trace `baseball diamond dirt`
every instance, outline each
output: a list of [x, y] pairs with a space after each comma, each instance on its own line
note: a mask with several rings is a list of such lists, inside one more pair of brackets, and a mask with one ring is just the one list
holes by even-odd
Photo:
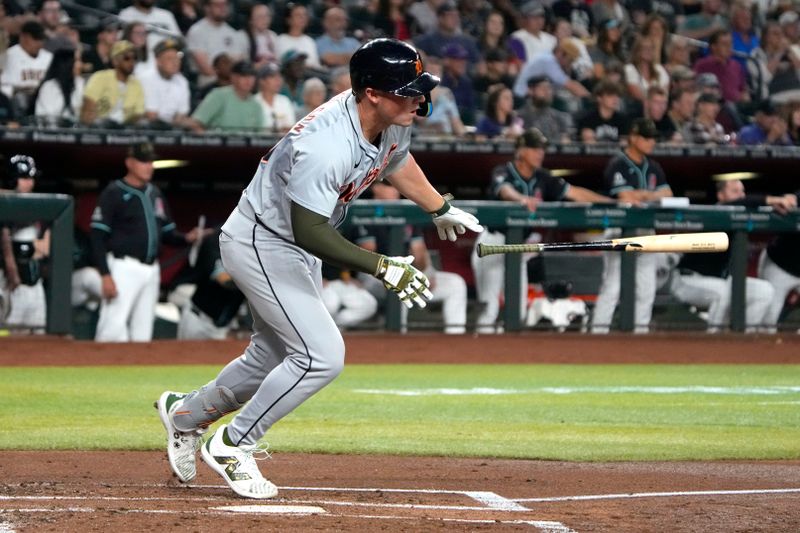
[[[235, 497], [209, 469], [200, 468], [195, 482], [184, 487], [170, 477], [165, 452], [3, 451], [0, 455], [0, 531], [239, 531], [452, 531], [517, 530], [553, 532], [732, 531], [800, 531], [800, 461], [631, 462], [599, 463], [461, 458], [330, 455], [279, 453], [269, 464], [269, 476], [281, 489], [279, 499], [259, 502]], [[531, 334], [499, 336], [381, 335], [348, 335], [348, 363], [671, 363], [800, 364], [799, 336], [604, 336]], [[0, 340], [0, 366], [164, 364], [225, 364], [231, 353], [244, 347], [246, 341], [202, 342], [159, 341], [140, 345], [111, 345], [51, 338], [12, 337]]]

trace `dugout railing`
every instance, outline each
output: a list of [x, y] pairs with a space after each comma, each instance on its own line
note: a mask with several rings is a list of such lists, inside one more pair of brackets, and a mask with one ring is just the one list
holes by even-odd
[[[526, 208], [504, 202], [482, 201], [458, 201], [453, 204], [477, 216], [483, 225], [506, 227], [507, 243], [522, 243], [528, 232], [537, 229], [579, 230], [621, 228], [624, 235], [629, 235], [638, 229], [654, 229], [661, 233], [725, 231], [730, 233], [732, 287], [731, 314], [731, 330], [738, 332], [745, 331], [747, 256], [748, 236], [753, 233], [800, 232], [800, 211], [796, 210], [786, 215], [780, 215], [768, 207], [749, 209], [738, 206], [706, 206], [694, 205], [674, 208], [656, 207], [636, 207], [612, 204], [541, 203], [535, 212], [529, 212]], [[360, 200], [352, 203], [345, 223], [365, 226], [390, 225], [389, 254], [394, 255], [405, 255], [403, 226], [408, 225], [430, 225], [430, 216], [408, 201], [387, 202], [370, 200]], [[506, 331], [520, 331], [524, 319], [520, 315], [520, 262], [517, 255], [507, 254], [506, 259], [504, 322]], [[626, 253], [622, 258], [620, 304], [620, 328], [624, 331], [634, 331], [635, 275], [636, 254]], [[388, 299], [385, 326], [392, 331], [400, 331], [400, 300]]]

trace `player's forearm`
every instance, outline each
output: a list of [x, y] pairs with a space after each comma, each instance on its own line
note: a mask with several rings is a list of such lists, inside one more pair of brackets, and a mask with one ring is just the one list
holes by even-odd
[[328, 263], [341, 268], [356, 270], [374, 275], [377, 271], [381, 255], [368, 251], [347, 240], [330, 225], [325, 217], [307, 209], [293, 202], [291, 206], [291, 216], [294, 238], [297, 245]]
[[409, 154], [406, 164], [401, 168], [393, 173], [389, 181], [402, 195], [415, 203], [421, 208], [427, 212], [432, 213], [442, 208], [444, 201], [441, 195], [434, 189], [413, 157]]

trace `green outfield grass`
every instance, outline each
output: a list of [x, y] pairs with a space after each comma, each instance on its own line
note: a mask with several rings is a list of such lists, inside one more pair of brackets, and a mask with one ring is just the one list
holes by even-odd
[[[336, 381], [274, 427], [267, 436], [273, 451], [405, 454], [582, 460], [771, 459], [800, 458], [800, 365], [775, 365], [349, 365]], [[189, 390], [210, 380], [219, 368], [215, 366], [36, 368], [1, 368], [0, 373], [0, 449], [162, 449], [164, 434], [152, 403], [164, 389]]]

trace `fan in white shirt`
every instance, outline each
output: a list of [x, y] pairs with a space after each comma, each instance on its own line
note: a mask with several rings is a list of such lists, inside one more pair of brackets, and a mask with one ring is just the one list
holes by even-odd
[[38, 123], [49, 126], [71, 125], [77, 123], [82, 105], [85, 81], [81, 75], [82, 64], [76, 54], [75, 49], [68, 49], [55, 50], [51, 63], [44, 80], [39, 88], [35, 102], [35, 114]]
[[194, 24], [187, 33], [187, 46], [199, 74], [197, 82], [199, 87], [205, 87], [216, 81], [216, 75], [212, 63], [218, 55], [225, 53], [235, 62], [249, 57], [249, 44], [246, 36], [233, 28], [226, 22], [229, 12], [229, 5], [228, 0], [205, 0], [205, 7], [206, 16]]
[[133, 5], [121, 10], [119, 14], [119, 19], [125, 22], [141, 22], [145, 24], [147, 29], [147, 45], [150, 55], [154, 53], [155, 47], [158, 43], [166, 38], [178, 38], [183, 36], [171, 11], [154, 6], [156, 0], [134, 0]]
[[287, 33], [279, 34], [277, 44], [277, 56], [283, 58], [286, 53], [293, 50], [306, 55], [306, 65], [313, 68], [320, 68], [321, 65], [316, 44], [314, 40], [308, 35], [305, 32], [309, 22], [309, 16], [306, 7], [300, 4], [294, 4], [287, 10], [286, 17], [286, 25], [288, 29]]
[[264, 113], [264, 125], [266, 132], [285, 133], [295, 124], [295, 109], [291, 99], [279, 93], [283, 83], [283, 78], [277, 65], [273, 63], [269, 63], [258, 71], [258, 93], [255, 97], [261, 106]]
[[188, 81], [180, 72], [182, 56], [181, 45], [176, 39], [168, 38], [158, 43], [154, 51], [155, 57], [155, 69], [145, 73], [139, 78], [144, 90], [145, 108], [145, 115], [149, 121], [158, 121], [180, 127], [187, 125], [186, 121], [190, 108], [190, 91]]
[[[43, 49], [45, 35], [43, 26], [39, 22], [31, 20], [22, 25], [19, 37], [19, 43], [11, 47], [5, 52], [4, 67], [0, 76], [0, 90], [10, 98], [14, 98], [15, 93], [32, 94], [44, 78], [53, 56], [51, 52]], [[22, 111], [27, 112], [27, 105]]]

